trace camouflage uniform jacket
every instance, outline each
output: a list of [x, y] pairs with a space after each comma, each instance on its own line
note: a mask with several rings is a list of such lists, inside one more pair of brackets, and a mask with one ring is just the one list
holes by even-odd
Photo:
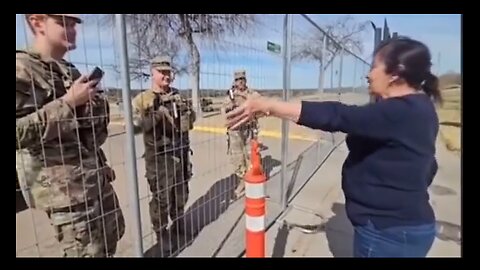
[[[161, 155], [172, 155], [181, 158], [188, 154], [190, 150], [189, 131], [193, 128], [193, 124], [196, 119], [196, 115], [189, 105], [187, 101], [179, 94], [177, 89], [171, 87], [171, 91], [165, 94], [157, 94], [150, 89], [139, 94], [132, 100], [133, 114], [133, 120], [136, 132], [142, 131], [143, 133], [145, 148], [145, 157], [147, 162], [154, 161], [156, 156]], [[159, 113], [159, 109], [165, 113]]]
[[53, 208], [62, 208], [98, 199], [99, 192], [106, 182], [114, 180], [114, 173], [107, 164], [105, 154], [100, 148], [108, 136], [107, 127], [109, 120], [109, 106], [104, 97], [98, 94], [90, 101], [73, 109], [59, 97], [63, 96], [80, 74], [73, 64], [63, 60], [44, 59], [37, 53], [33, 51], [16, 51], [16, 57], [16, 165], [20, 183], [25, 190], [32, 207], [45, 210]]

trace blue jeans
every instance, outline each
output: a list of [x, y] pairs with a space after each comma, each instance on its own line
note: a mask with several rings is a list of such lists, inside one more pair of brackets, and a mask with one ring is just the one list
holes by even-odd
[[354, 257], [426, 257], [426, 256], [432, 245], [436, 234], [435, 223], [425, 225], [393, 227], [384, 229], [378, 229], [369, 221], [368, 225], [354, 227], [354, 243], [353, 252]]

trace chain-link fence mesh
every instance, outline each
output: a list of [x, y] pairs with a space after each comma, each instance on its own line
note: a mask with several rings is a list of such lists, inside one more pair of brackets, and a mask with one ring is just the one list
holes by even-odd
[[[99, 109], [86, 110], [81, 117], [76, 110], [68, 117], [56, 121], [83, 121], [85, 126], [66, 128], [56, 122], [55, 133], [50, 122], [33, 117], [45, 115], [45, 106], [58, 98], [55, 81], [61, 72], [38, 73], [48, 84], [40, 84], [34, 75], [26, 92], [45, 95], [43, 100], [23, 97], [33, 104], [29, 115], [22, 112], [26, 104], [19, 101], [19, 56], [17, 51], [17, 176], [21, 180], [16, 192], [23, 190], [27, 200], [49, 198], [46, 209], [17, 209], [16, 256], [59, 256], [68, 244], [75, 245], [75, 252], [102, 255], [102, 248], [113, 252], [111, 245], [119, 239], [115, 252], [116, 257], [138, 255], [135, 246], [141, 242], [144, 256], [238, 256], [245, 248], [244, 234], [245, 228], [243, 197], [235, 192], [241, 189], [241, 175], [249, 166], [241, 156], [248, 156], [250, 134], [228, 136], [224, 125], [223, 104], [228, 102], [228, 91], [235, 83], [234, 72], [244, 70], [248, 88], [264, 95], [280, 98], [284, 95], [285, 44], [291, 46], [288, 100], [336, 100], [351, 104], [362, 104], [368, 102], [365, 77], [369, 69], [367, 63], [338, 44], [307, 17], [302, 15], [288, 15], [292, 22], [291, 34], [286, 30], [285, 15], [264, 15], [255, 17], [255, 28], [242, 21], [246, 26], [232, 34], [202, 30], [220, 26], [214, 23], [231, 18], [221, 15], [189, 15], [183, 18], [180, 14], [152, 15], [125, 15], [125, 17], [131, 93], [130, 97], [122, 96], [121, 49], [119, 43], [123, 42], [112, 15], [82, 15], [83, 23], [77, 26], [77, 48], [67, 53], [64, 59], [74, 64], [82, 74], [88, 74], [96, 65], [106, 71], [100, 87], [108, 101]], [[262, 144], [262, 162], [267, 179], [267, 224], [272, 224], [285, 208], [283, 197], [288, 202], [297, 194], [335, 146], [343, 139], [342, 135], [312, 130], [290, 123], [287, 136], [282, 133], [281, 120], [262, 118], [259, 122], [259, 139]], [[171, 86], [177, 89], [183, 100], [153, 94], [152, 87], [169, 79], [153, 75], [150, 64], [154, 57], [167, 53], [172, 60]], [[126, 102], [131, 103], [135, 133], [134, 138], [137, 179], [130, 179], [129, 174], [134, 167], [128, 161], [125, 146], [129, 144], [124, 107]], [[17, 50], [35, 44], [23, 15], [17, 15]], [[199, 33], [193, 35], [190, 41], [182, 36], [173, 36], [167, 32], [184, 22], [195, 22]], [[77, 204], [63, 205], [58, 194], [71, 198], [68, 188], [84, 188], [85, 183], [97, 193], [79, 192], [84, 200], [77, 198]], [[187, 132], [182, 125], [184, 111], [176, 108], [190, 105], [197, 110], [193, 128]], [[138, 232], [132, 232], [137, 207], [129, 202], [136, 195], [140, 211], [141, 239], [137, 239]], [[191, 65], [198, 51], [199, 71], [197, 80]], [[105, 195], [112, 194], [110, 183], [118, 198], [105, 204]], [[115, 173], [115, 180], [109, 183], [105, 174], [108, 167]], [[31, 131], [28, 143], [23, 141], [18, 132]], [[132, 181], [138, 181], [138, 194], [132, 194]], [[119, 216], [122, 212], [125, 222], [125, 234]], [[156, 36], [162, 37], [162, 44], [155, 44]], [[171, 21], [169, 28], [157, 23]], [[170, 112], [162, 114], [160, 107], [164, 107]], [[282, 139], [288, 143], [286, 148], [281, 146]], [[32, 65], [46, 65], [44, 60]], [[98, 104], [90, 99], [86, 104]], [[28, 129], [29, 124], [40, 127]], [[192, 40], [197, 49], [191, 48]], [[91, 150], [84, 145], [91, 143]], [[286, 171], [282, 174], [282, 162]]]

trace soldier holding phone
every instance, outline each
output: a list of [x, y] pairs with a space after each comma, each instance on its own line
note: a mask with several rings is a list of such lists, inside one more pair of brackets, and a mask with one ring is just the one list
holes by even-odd
[[65, 54], [76, 47], [76, 25], [83, 22], [77, 14], [26, 14], [26, 20], [34, 36], [33, 49], [16, 52], [16, 145], [17, 169], [20, 185], [30, 207], [45, 211], [50, 219], [58, 240], [62, 247], [64, 256], [73, 257], [100, 257], [111, 256], [115, 253], [118, 240], [124, 235], [125, 223], [116, 195], [110, 182], [114, 180], [113, 170], [108, 166], [105, 154], [100, 148], [107, 138], [107, 126], [109, 122], [109, 106], [104, 97], [98, 92], [96, 86], [104, 73], [97, 70], [88, 77], [82, 76], [73, 64], [63, 60]]

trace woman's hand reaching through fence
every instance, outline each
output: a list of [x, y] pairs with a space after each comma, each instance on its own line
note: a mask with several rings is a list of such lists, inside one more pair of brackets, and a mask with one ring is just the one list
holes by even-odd
[[226, 114], [227, 121], [226, 125], [228, 129], [234, 130], [246, 123], [250, 121], [254, 118], [259, 118], [266, 115], [269, 115], [268, 108], [268, 99], [260, 96], [261, 95], [253, 95], [249, 97], [242, 105], [231, 111]]
[[264, 116], [271, 116], [292, 121], [297, 122], [300, 116], [302, 105], [298, 102], [287, 102], [276, 100], [271, 98], [263, 97], [259, 95], [253, 95], [248, 98], [241, 106], [226, 114], [227, 121], [226, 125], [228, 129], [234, 130], [255, 117], [258, 118]]

